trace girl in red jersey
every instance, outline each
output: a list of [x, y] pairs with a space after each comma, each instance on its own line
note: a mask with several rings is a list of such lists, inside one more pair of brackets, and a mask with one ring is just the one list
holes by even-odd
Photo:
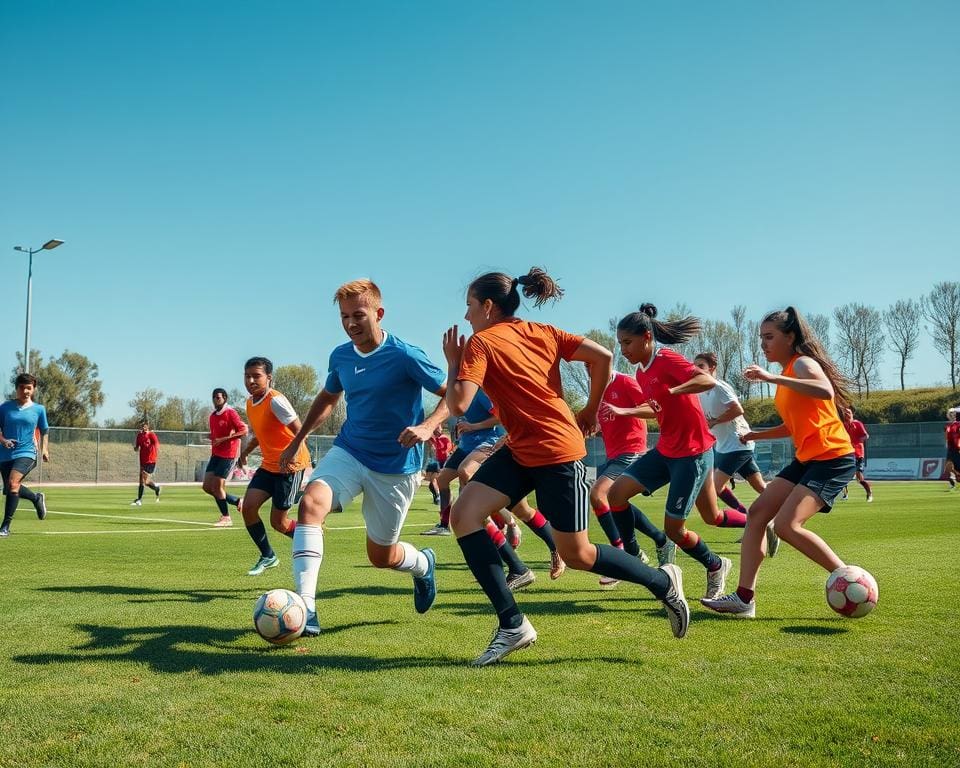
[[731, 560], [714, 554], [700, 536], [686, 527], [686, 521], [695, 503], [703, 519], [711, 525], [742, 526], [746, 516], [734, 510], [719, 511], [711, 477], [715, 439], [709, 430], [697, 395], [714, 387], [717, 381], [675, 351], [661, 345], [683, 343], [700, 332], [700, 320], [690, 317], [664, 323], [656, 321], [657, 309], [651, 304], [643, 304], [639, 311], [626, 316], [617, 325], [617, 336], [624, 358], [637, 365], [636, 378], [646, 400], [642, 415], [657, 419], [661, 431], [656, 446], [629, 466], [615, 482], [609, 493], [611, 510], [623, 509], [636, 494], [649, 495], [669, 483], [664, 522], [665, 533], [678, 547], [705, 567], [707, 574], [706, 596], [713, 597], [723, 594], [726, 577], [732, 566]]
[[772, 520], [778, 536], [829, 572], [845, 564], [820, 536], [804, 528], [804, 524], [819, 511], [829, 511], [844, 487], [853, 479], [856, 467], [853, 446], [838, 413], [837, 401], [843, 405], [849, 400], [844, 377], [826, 353], [805, 321], [793, 307], [766, 315], [760, 327], [761, 345], [767, 360], [782, 365], [782, 374], [774, 374], [757, 365], [751, 365], [744, 372], [745, 379], [776, 384], [775, 406], [784, 423], [773, 428], [740, 436], [742, 441], [792, 437], [796, 458], [773, 479], [751, 506], [742, 543], [739, 585], [737, 591], [722, 597], [700, 601], [709, 609], [743, 618], [754, 618], [756, 579], [764, 557], [765, 526]]
[[[866, 499], [868, 503], [873, 502], [872, 488], [865, 478], [866, 463], [864, 442], [869, 439], [869, 434], [861, 421], [855, 418], [853, 407], [849, 405], [839, 411], [845, 428], [849, 435], [854, 448], [856, 466], [855, 479], [864, 489], [866, 493]], [[844, 487], [840, 500], [846, 500], [848, 496], [848, 488]]]
[[[559, 554], [573, 568], [644, 585], [663, 602], [675, 637], [685, 635], [690, 613], [683, 596], [681, 572], [674, 564], [654, 569], [613, 546], [592, 544], [588, 539], [589, 491], [582, 459], [586, 453], [583, 436], [598, 431], [597, 412], [611, 373], [611, 353], [592, 341], [548, 325], [528, 322], [514, 316], [520, 302], [519, 288], [539, 306], [563, 293], [545, 271], [535, 268], [518, 279], [502, 273], [488, 273], [474, 280], [468, 289], [466, 318], [475, 333], [466, 341], [453, 325], [444, 336], [443, 347], [448, 363], [447, 405], [454, 416], [463, 414], [482, 385], [508, 434], [507, 442], [480, 467], [452, 507], [451, 521], [466, 561], [498, 614], [499, 625], [487, 649], [472, 664], [483, 667], [535, 642], [538, 633], [520, 611], [507, 586], [496, 549], [483, 528], [484, 519], [502, 508], [511, 507], [534, 490], [539, 508], [552, 525]], [[559, 370], [560, 359], [591, 363], [591, 393], [585, 408], [574, 418], [564, 401]]]

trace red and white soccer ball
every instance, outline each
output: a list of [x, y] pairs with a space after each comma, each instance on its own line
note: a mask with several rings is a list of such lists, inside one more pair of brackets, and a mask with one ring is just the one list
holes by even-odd
[[869, 572], [857, 566], [847, 565], [836, 569], [829, 576], [826, 583], [826, 594], [827, 602], [834, 611], [844, 616], [852, 618], [861, 618], [871, 612], [878, 602], [879, 593], [877, 582]]
[[292, 591], [284, 589], [274, 589], [260, 596], [255, 605], [253, 615], [255, 629], [262, 638], [273, 644], [279, 645], [291, 642], [302, 634], [307, 620], [307, 609], [301, 597]]

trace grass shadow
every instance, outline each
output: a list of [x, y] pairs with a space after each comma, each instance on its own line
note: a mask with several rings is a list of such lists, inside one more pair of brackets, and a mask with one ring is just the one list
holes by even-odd
[[126, 596], [131, 598], [128, 603], [178, 602], [204, 604], [217, 600], [249, 600], [251, 596], [251, 589], [213, 589], [191, 590], [165, 589], [122, 585], [60, 585], [36, 588], [40, 592], [58, 592], [74, 594], [97, 594], [111, 596]]
[[798, 625], [782, 627], [780, 631], [789, 634], [815, 636], [833, 636], [845, 633], [849, 631], [847, 628], [838, 626], [828, 626], [808, 625], [804, 626]]

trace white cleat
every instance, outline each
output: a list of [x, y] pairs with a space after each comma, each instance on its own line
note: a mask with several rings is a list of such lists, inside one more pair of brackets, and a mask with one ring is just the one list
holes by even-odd
[[702, 598], [700, 602], [703, 606], [719, 613], [729, 614], [737, 618], [755, 618], [755, 601], [745, 603], [735, 591], [733, 593], [713, 599]]
[[727, 558], [721, 557], [721, 567], [715, 571], [707, 573], [707, 587], [705, 597], [707, 599], [711, 599], [719, 597], [725, 592], [726, 578], [732, 569], [732, 561]]
[[471, 663], [472, 666], [482, 667], [496, 663], [512, 652], [528, 647], [536, 642], [538, 636], [536, 630], [525, 616], [520, 626], [515, 629], [508, 629], [498, 628], [486, 650]]

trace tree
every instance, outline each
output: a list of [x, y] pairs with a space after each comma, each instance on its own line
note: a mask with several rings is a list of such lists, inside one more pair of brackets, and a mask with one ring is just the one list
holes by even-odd
[[736, 371], [728, 374], [728, 380], [742, 398], [748, 398], [750, 393], [749, 383], [743, 378], [742, 373], [745, 368], [745, 359], [744, 352], [747, 328], [746, 309], [745, 305], [735, 305], [730, 312], [735, 335], [736, 353]]
[[200, 399], [195, 398], [191, 398], [183, 401], [184, 423], [186, 429], [192, 431], [200, 431], [205, 432], [209, 431], [209, 413], [212, 409], [212, 407]]
[[156, 429], [174, 431], [183, 431], [186, 427], [185, 404], [183, 398], [172, 396], [165, 399], [159, 407], [154, 423], [150, 424]]
[[[561, 360], [560, 364], [561, 382], [563, 387], [565, 400], [572, 410], [577, 411], [585, 405], [589, 397], [590, 391], [590, 379], [584, 364], [577, 361], [569, 361]], [[588, 338], [609, 350], [615, 355], [619, 352], [619, 346], [616, 341], [616, 337], [612, 333], [596, 329], [591, 329], [585, 333], [583, 337]], [[620, 355], [621, 361], [627, 363]]]
[[830, 346], [830, 318], [826, 315], [813, 313], [806, 318], [809, 325], [825, 350], [829, 350]]
[[957, 390], [957, 378], [960, 373], [960, 361], [958, 357], [960, 342], [960, 282], [942, 282], [935, 285], [929, 294], [921, 299], [921, 311], [928, 324], [927, 328], [930, 333], [934, 347], [949, 363], [952, 389]]
[[[76, 427], [86, 427], [90, 425], [97, 410], [104, 401], [98, 366], [82, 354], [66, 350], [57, 358], [50, 358], [46, 364], [42, 364], [42, 357], [39, 351], [31, 350], [31, 371], [39, 381], [35, 399], [46, 407], [49, 422], [55, 426]], [[21, 353], [18, 357], [18, 366], [11, 378], [12, 384], [23, 363]]]
[[[703, 343], [695, 337], [689, 341], [680, 344], [670, 345], [674, 350], [685, 357], [692, 360], [693, 356], [699, 351], [699, 345]], [[688, 305], [682, 302], [678, 302], [666, 315], [666, 322], [679, 320], [692, 315], [692, 310]]]
[[857, 303], [850, 303], [834, 309], [834, 313], [837, 329], [836, 349], [851, 380], [855, 382], [859, 397], [864, 391], [868, 397], [872, 384], [875, 389], [879, 381], [879, 364], [884, 351], [884, 342], [883, 323], [880, 313], [874, 308]]
[[301, 420], [305, 417], [319, 390], [317, 371], [311, 365], [305, 364], [279, 366], [274, 370], [273, 381], [274, 388], [281, 392], [288, 400]]
[[618, 318], [611, 318], [608, 323], [608, 329], [612, 346], [610, 348], [613, 355], [613, 370], [621, 373], [630, 374], [634, 372], [635, 368], [623, 355], [619, 344], [617, 341], [617, 332]]
[[729, 378], [737, 359], [737, 335], [735, 327], [724, 321], [706, 320], [701, 335], [701, 348], [697, 351], [712, 351], [716, 356], [718, 361], [717, 370], [717, 376], [721, 379], [725, 380]]
[[[751, 363], [766, 368], [767, 364], [766, 358], [762, 351], [759, 330], [759, 322], [753, 321], [748, 322], [748, 343]], [[764, 399], [764, 387], [763, 382], [759, 382], [758, 385], [760, 399]], [[747, 382], [747, 387], [751, 386], [751, 382]]]
[[160, 390], [153, 388], [149, 388], [135, 393], [134, 397], [127, 403], [134, 410], [134, 416], [125, 423], [129, 426], [135, 426], [144, 421], [148, 422], [152, 425], [157, 423], [160, 410], [164, 395]]
[[892, 352], [896, 352], [900, 360], [900, 375], [901, 391], [905, 390], [905, 368], [908, 360], [915, 354], [919, 341], [921, 310], [920, 304], [911, 299], [899, 300], [888, 309], [884, 319]]

